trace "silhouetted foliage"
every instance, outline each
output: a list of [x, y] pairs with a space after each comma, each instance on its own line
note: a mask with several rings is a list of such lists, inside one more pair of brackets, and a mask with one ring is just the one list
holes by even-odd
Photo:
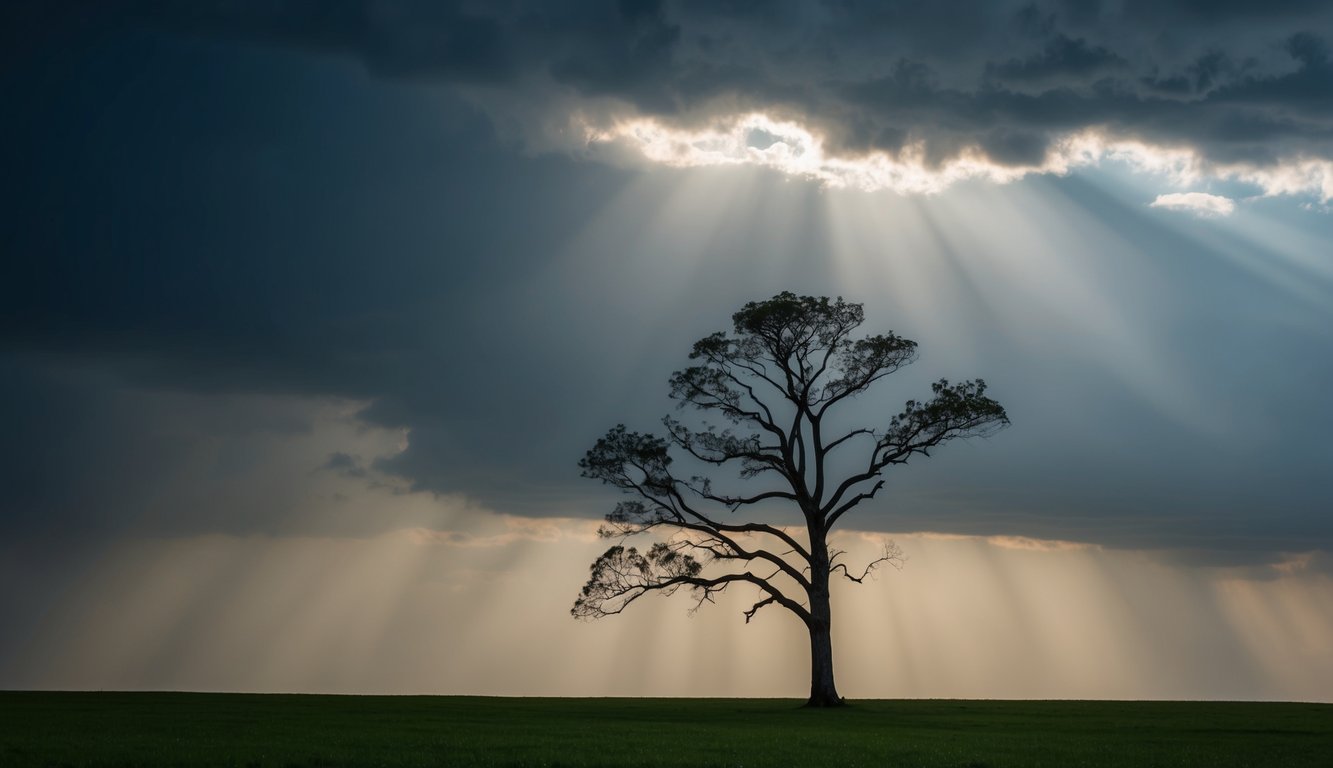
[[[924, 403], [913, 400], [879, 428], [861, 427], [830, 436], [824, 434], [828, 411], [916, 359], [916, 343], [889, 333], [854, 339], [849, 335], [865, 321], [861, 304], [785, 292], [765, 301], [748, 303], [733, 316], [733, 335], [717, 332], [696, 342], [689, 358], [697, 363], [672, 375], [669, 394], [679, 405], [721, 418], [726, 427], [705, 422], [696, 430], [669, 416], [664, 418], [665, 437], [633, 432], [619, 424], [600, 439], [579, 463], [584, 476], [618, 487], [633, 498], [616, 505], [599, 532], [620, 541], [592, 563], [591, 575], [571, 610], [574, 617], [591, 619], [618, 613], [648, 593], [672, 594], [684, 586], [694, 595], [696, 609], [733, 584], [748, 583], [759, 589], [759, 599], [743, 613], [747, 623], [765, 606], [780, 605], [805, 623], [811, 636], [811, 706], [841, 705], [833, 676], [829, 582], [834, 573], [859, 583], [880, 564], [901, 562], [901, 551], [893, 545], [855, 574], [826, 543], [831, 529], [846, 513], [882, 490], [884, 471], [956, 438], [987, 435], [1009, 424], [1003, 407], [987, 396], [983, 380], [933, 383], [933, 397]], [[740, 477], [759, 487], [747, 495], [720, 492], [707, 477], [673, 473], [672, 449], [708, 466], [736, 466]], [[735, 512], [771, 501], [791, 503], [805, 519], [804, 534], [775, 524], [737, 519]], [[831, 456], [849, 454], [859, 445], [865, 460], [848, 473], [831, 478]], [[660, 530], [664, 537], [645, 552], [623, 545], [625, 538]]]

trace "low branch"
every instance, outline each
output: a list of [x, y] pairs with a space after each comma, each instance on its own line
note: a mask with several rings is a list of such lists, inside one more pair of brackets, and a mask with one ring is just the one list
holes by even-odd
[[[774, 566], [778, 572], [784, 573], [794, 580], [803, 589], [808, 590], [811, 585], [806, 577], [780, 555], [761, 548], [751, 550], [744, 547], [737, 541], [712, 528], [702, 524], [685, 522], [674, 522], [666, 524], [683, 530], [701, 534], [706, 542], [700, 546], [707, 549], [718, 559], [725, 559], [749, 562], [761, 560]], [[709, 541], [715, 541], [726, 547], [727, 551], [722, 553], [705, 545]]]
[[617, 545], [610, 548], [591, 565], [589, 578], [570, 612], [575, 618], [594, 619], [617, 614], [644, 595], [654, 592], [670, 595], [682, 587], [690, 588], [695, 594], [696, 606], [712, 599], [733, 583], [742, 582], [756, 584], [776, 604], [782, 605], [807, 624], [812, 620], [804, 606], [788, 597], [774, 585], [753, 573], [745, 572], [706, 577], [700, 575], [703, 565], [699, 560], [659, 541], [643, 554], [634, 548]]
[[771, 595], [754, 604], [751, 608], [743, 612], [746, 625], [750, 622], [758, 611], [765, 606], [776, 603], [776, 598]]

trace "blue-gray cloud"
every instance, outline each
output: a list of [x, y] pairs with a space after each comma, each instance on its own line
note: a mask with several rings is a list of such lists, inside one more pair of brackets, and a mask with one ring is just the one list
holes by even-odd
[[[679, 172], [648, 177], [559, 155], [526, 156], [509, 146], [470, 97], [520, 87], [563, 88], [685, 121], [706, 120], [721, 104], [763, 106], [808, 114], [850, 150], [895, 149], [928, 133], [937, 160], [973, 141], [1004, 165], [1036, 162], [1055, 132], [1097, 122], [1163, 142], [1187, 142], [1217, 157], [1263, 162], [1293, 151], [1325, 152], [1330, 101], [1326, 14], [1320, 4], [1278, 3], [1257, 17], [1249, 5], [1127, 4], [1115, 13], [1080, 4], [596, 4], [483, 7], [429, 3], [233, 3], [12, 4], [0, 94], [14, 117], [0, 125], [0, 230], [6, 255], [0, 270], [0, 396], [16, 414], [0, 442], [2, 531], [83, 534], [292, 530], [214, 505], [181, 508], [178, 519], [134, 514], [183, 452], [148, 404], [154, 392], [192, 392], [203, 398], [253, 393], [366, 401], [363, 424], [412, 430], [407, 451], [375, 460], [323, 452], [308, 470], [396, 477], [422, 492], [461, 493], [518, 513], [600, 514], [573, 463], [597, 434], [620, 419], [648, 429], [668, 406], [663, 383], [697, 337], [721, 327], [738, 304], [785, 289], [850, 296], [924, 347], [920, 373], [893, 393], [901, 402], [936, 375], [988, 377], [1016, 422], [1001, 438], [909, 470], [892, 490], [894, 506], [866, 517], [869, 526], [1042, 536], [1270, 558], [1283, 551], [1333, 548], [1327, 473], [1328, 304], [1301, 301], [1219, 256], [1220, 248], [1170, 229], [1146, 203], [1133, 208], [1074, 178], [1042, 183], [1127, 239], [1123, 252], [1085, 260], [1113, 301], [1168, 351], [1218, 422], [1251, 427], [1244, 441], [1183, 428], [1107, 373], [1120, 359], [1062, 326], [1016, 341], [985, 314], [1018, 315], [1024, 300], [1002, 286], [955, 281], [971, 300], [938, 309], [934, 325], [839, 283], [827, 245], [837, 233], [817, 189], [760, 183], [753, 208], [713, 223], [706, 257], [690, 263], [683, 231], [651, 234], [659, 211], [615, 208], [632, 193], [666, 210]], [[922, 222], [944, 208], [897, 199], [883, 209]], [[963, 341], [982, 350], [955, 370], [944, 352]], [[283, 417], [263, 410], [230, 425], [253, 430]], [[1199, 39], [1180, 41], [1170, 29], [1192, 20]], [[782, 223], [793, 227], [780, 242], [763, 237]], [[1275, 271], [1278, 253], [1254, 247]]]
[[1326, 50], [1333, 33], [1333, 12], [1325, 3], [1132, 3], [998, 2], [766, 4], [631, 1], [586, 3], [522, 3], [494, 6], [403, 0], [188, 3], [142, 2], [52, 4], [46, 14], [10, 12], [31, 27], [146, 28], [270, 44], [351, 57], [378, 75], [486, 89], [490, 103], [529, 103], [533, 88], [576, 98], [612, 98], [630, 110], [694, 125], [739, 109], [762, 109], [820, 127], [834, 152], [898, 151], [907, 143], [922, 143], [930, 160], [944, 163], [966, 149], [978, 147], [1000, 166], [1039, 163], [1054, 138], [1086, 127], [1109, 131], [1117, 137], [1194, 148], [1209, 161], [1265, 165], [1292, 156], [1333, 158], [1329, 116], [1333, 111], [1333, 76]]

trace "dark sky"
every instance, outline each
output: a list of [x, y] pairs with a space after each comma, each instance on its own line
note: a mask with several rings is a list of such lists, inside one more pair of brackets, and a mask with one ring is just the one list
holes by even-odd
[[[1281, 563], [1289, 554], [1333, 551], [1333, 250], [1333, 59], [1333, 10], [1323, 2], [919, 3], [558, 3], [312, 2], [17, 2], [0, 9], [0, 169], [0, 396], [8, 407], [0, 445], [0, 534], [58, 549], [125, 536], [370, 533], [421, 522], [374, 514], [322, 519], [271, 480], [257, 492], [259, 444], [274, 435], [316, 433], [326, 405], [362, 431], [397, 430], [405, 445], [376, 454], [334, 441], [290, 476], [293, 488], [328, 474], [409, 493], [457, 495], [497, 512], [598, 517], [610, 497], [577, 476], [576, 459], [617, 421], [648, 430], [669, 407], [665, 382], [698, 337], [722, 328], [741, 303], [787, 290], [865, 302], [870, 330], [892, 329], [923, 344], [921, 360], [850, 419], [884, 420], [935, 378], [984, 376], [1015, 422], [1011, 429], [905, 469], [858, 527], [1077, 540], [1223, 565]], [[695, 136], [755, 111], [821, 136], [824, 171], [801, 174], [730, 148], [724, 162], [657, 162], [619, 128], [634, 120]], [[841, 174], [871, 157], [902, 164], [936, 190], [922, 195], [890, 182], [839, 187]], [[1096, 145], [1076, 155], [1076, 136]]]

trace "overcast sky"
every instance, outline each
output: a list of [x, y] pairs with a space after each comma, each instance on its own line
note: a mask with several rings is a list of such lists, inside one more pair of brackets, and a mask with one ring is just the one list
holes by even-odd
[[[89, 2], [6, 2], [0, 14], [0, 393], [7, 417], [0, 435], [0, 612], [0, 652], [32, 647], [60, 622], [106, 622], [86, 612], [90, 582], [129, 585], [125, 552], [141, 545], [188, 573], [191, 547], [300, 547], [318, 541], [383, 553], [405, 540], [508, 546], [515, 537], [551, 544], [607, 512], [615, 497], [578, 475], [576, 460], [612, 424], [652, 430], [671, 408], [666, 383], [697, 338], [726, 327], [739, 305], [786, 290], [865, 303], [868, 333], [891, 330], [920, 342], [920, 360], [847, 409], [848, 423], [881, 424], [936, 379], [984, 377], [1014, 425], [894, 472], [884, 495], [846, 524], [863, 531], [1054, 542], [1171, 570], [1170, 584], [1301, 582], [1289, 609], [1306, 634], [1328, 628], [1333, 556], [1333, 61], [1333, 9], [1325, 2], [578, 2]], [[225, 685], [205, 677], [110, 676], [84, 653], [88, 676], [48, 677], [0, 664], [0, 685]], [[250, 687], [395, 690], [401, 671], [364, 683], [281, 675]], [[1161, 694], [1283, 696], [1283, 688], [1198, 689], [1187, 680]], [[585, 541], [559, 576], [571, 602], [589, 555]], [[924, 681], [913, 695], [1004, 695], [1004, 681], [980, 692]], [[1227, 604], [1191, 625], [1201, 638], [1242, 600], [1231, 586]], [[1056, 683], [1014, 694], [1061, 695]], [[1218, 650], [1216, 669], [1244, 652]]]

